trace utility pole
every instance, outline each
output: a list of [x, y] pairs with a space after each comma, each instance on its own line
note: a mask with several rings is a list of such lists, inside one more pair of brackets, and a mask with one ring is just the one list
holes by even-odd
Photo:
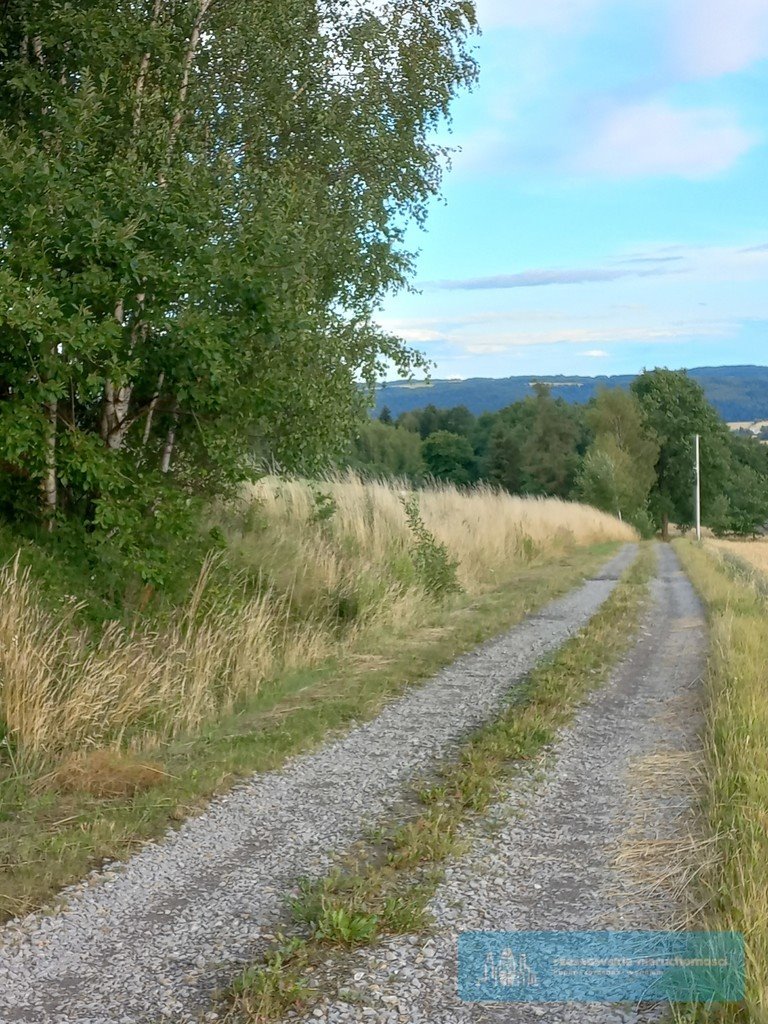
[[696, 534], [697, 541], [701, 542], [701, 476], [700, 453], [700, 434], [695, 435], [695, 512]]

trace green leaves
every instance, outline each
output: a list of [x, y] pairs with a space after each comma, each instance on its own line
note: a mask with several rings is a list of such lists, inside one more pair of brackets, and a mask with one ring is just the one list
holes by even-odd
[[[58, 478], [61, 511], [114, 538], [147, 577], [156, 571], [141, 560], [158, 532], [182, 531], [183, 517], [157, 513], [175, 489], [180, 501], [231, 485], [264, 456], [296, 469], [314, 467], [342, 449], [364, 413], [365, 395], [386, 365], [407, 373], [424, 362], [374, 323], [381, 296], [403, 284], [412, 262], [401, 241], [408, 218], [421, 219], [439, 183], [445, 153], [430, 138], [456, 91], [471, 84], [477, 71], [467, 45], [475, 24], [472, 5], [451, 0], [388, 0], [373, 13], [339, 0], [233, 0], [226, 4], [85, 1], [39, 0], [31, 5], [11, 4], [0, 24], [0, 400], [0, 449], [6, 453], [0, 476], [28, 481], [14, 512], [26, 518], [43, 474]], [[35, 427], [51, 394], [59, 400], [54, 433]]]

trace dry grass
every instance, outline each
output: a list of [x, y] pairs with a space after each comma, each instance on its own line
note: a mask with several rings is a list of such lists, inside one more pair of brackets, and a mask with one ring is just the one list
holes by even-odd
[[[419, 505], [426, 526], [458, 561], [461, 584], [471, 592], [493, 585], [495, 578], [509, 568], [544, 555], [551, 557], [575, 547], [609, 541], [637, 539], [634, 529], [589, 506], [552, 499], [520, 498], [483, 486], [466, 493], [447, 486], [419, 492]], [[351, 474], [310, 487], [303, 481], [263, 480], [248, 491], [270, 525], [287, 524], [291, 535], [283, 543], [298, 545], [312, 572], [325, 576], [327, 584], [344, 579], [343, 552], [352, 556], [356, 568], [381, 566], [399, 557], [406, 559], [412, 543], [401, 501], [409, 494], [405, 486], [383, 482], [364, 482]], [[336, 511], [327, 521], [323, 544], [318, 551], [314, 532], [309, 528], [315, 515], [317, 492], [330, 496]]]
[[162, 784], [167, 775], [160, 766], [114, 750], [95, 750], [70, 755], [52, 772], [37, 781], [36, 790], [52, 789], [62, 793], [83, 793], [102, 799], [109, 798], [130, 797]]
[[700, 886], [707, 905], [698, 922], [706, 927], [744, 933], [747, 962], [747, 999], [744, 1008], [724, 1008], [716, 1020], [768, 1022], [768, 701], [766, 697], [765, 668], [768, 663], [768, 602], [762, 587], [743, 573], [734, 575], [723, 556], [737, 546], [740, 552], [754, 548], [762, 556], [761, 546], [741, 543], [698, 546], [683, 542], [678, 548], [686, 568], [708, 608], [711, 637], [709, 669], [707, 680], [707, 724], [705, 734], [707, 773], [704, 804], [715, 854], [703, 873]]
[[[304, 482], [267, 479], [251, 489], [236, 512], [228, 511], [230, 547], [225, 562], [209, 559], [185, 608], [161, 629], [109, 623], [97, 638], [75, 627], [72, 614], [54, 617], [42, 607], [30, 577], [14, 563], [0, 570], [0, 719], [7, 731], [6, 748], [11, 761], [57, 757], [95, 745], [122, 748], [196, 729], [237, 705], [281, 671], [310, 666], [349, 645], [363, 630], [419, 624], [428, 600], [412, 559], [414, 539], [408, 528], [399, 487], [347, 477], [313, 485]], [[419, 493], [421, 513], [429, 530], [458, 564], [459, 581], [469, 593], [481, 593], [526, 563], [554, 559], [579, 546], [635, 538], [632, 529], [593, 509], [552, 500], [525, 500], [482, 489], [468, 494], [445, 488]]]
[[768, 575], [768, 538], [762, 538], [737, 540], [713, 539], [707, 541], [708, 546], [720, 553], [747, 563], [751, 567]]

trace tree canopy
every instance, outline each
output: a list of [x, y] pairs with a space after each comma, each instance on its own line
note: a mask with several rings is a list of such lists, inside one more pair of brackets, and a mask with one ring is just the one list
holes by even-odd
[[[619, 388], [602, 388], [588, 403], [571, 405], [553, 397], [547, 385], [539, 385], [531, 396], [498, 411], [474, 417], [464, 406], [444, 410], [432, 405], [402, 413], [394, 424], [379, 423], [378, 450], [391, 453], [376, 462], [376, 472], [402, 472], [405, 462], [394, 454], [408, 442], [409, 465], [417, 468], [419, 452], [430, 474], [460, 483], [489, 482], [519, 495], [546, 495], [582, 500], [628, 520], [645, 535], [667, 531], [670, 521], [685, 529], [692, 525], [694, 484], [693, 437], [701, 435], [703, 523], [718, 533], [751, 534], [768, 524], [768, 446], [730, 431], [706, 398], [700, 385], [683, 371], [655, 370], [641, 374], [630, 391]], [[407, 473], [416, 483], [424, 479], [424, 469]], [[358, 458], [352, 464], [358, 467], [366, 463]]]
[[457, 90], [472, 84], [477, 70], [469, 46], [475, 23], [473, 5], [465, 0], [382, 0], [373, 5], [347, 0], [182, 0], [84, 0], [7, 0], [0, 31], [0, 497], [14, 516], [74, 517], [115, 536], [151, 576], [149, 546], [194, 494], [219, 489], [247, 473], [255, 451], [289, 466], [309, 465], [341, 447], [365, 406], [365, 384], [370, 390], [386, 361], [409, 373], [421, 358], [376, 327], [373, 314], [386, 291], [403, 286], [413, 263], [403, 239], [408, 221], [423, 222], [429, 200], [438, 190], [446, 153], [433, 137]]

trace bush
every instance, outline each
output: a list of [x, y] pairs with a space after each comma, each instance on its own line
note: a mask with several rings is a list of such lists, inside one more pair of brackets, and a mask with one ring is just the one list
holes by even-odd
[[638, 510], [630, 516], [628, 518], [629, 523], [636, 529], [643, 539], [649, 539], [655, 536], [656, 530], [656, 525], [647, 509], [642, 508]]
[[458, 579], [458, 561], [451, 558], [446, 545], [436, 540], [426, 527], [421, 516], [417, 496], [402, 499], [408, 525], [415, 542], [412, 548], [412, 556], [418, 580], [429, 594], [438, 597], [462, 591]]

